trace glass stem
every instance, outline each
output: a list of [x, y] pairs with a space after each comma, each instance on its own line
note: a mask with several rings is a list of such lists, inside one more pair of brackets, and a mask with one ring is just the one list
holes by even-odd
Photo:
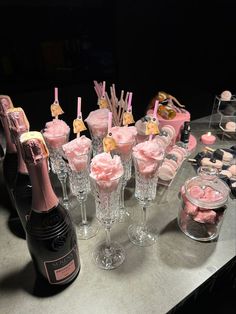
[[146, 205], [143, 205], [142, 210], [142, 223], [141, 223], [144, 229], [146, 229], [146, 213], [147, 209]]
[[83, 225], [87, 225], [88, 221], [87, 220], [86, 207], [85, 203], [83, 199], [79, 199], [80, 206], [81, 210], [82, 223]]
[[120, 208], [123, 209], [124, 209], [125, 205], [124, 207], [124, 196], [125, 184], [123, 183], [121, 188], [120, 199]]
[[107, 248], [110, 248], [111, 244], [111, 227], [107, 227], [105, 228], [106, 234], [106, 244]]
[[59, 178], [60, 182], [61, 182], [63, 197], [63, 201], [67, 201], [69, 200], [67, 190], [67, 176], [64, 176], [64, 178]]

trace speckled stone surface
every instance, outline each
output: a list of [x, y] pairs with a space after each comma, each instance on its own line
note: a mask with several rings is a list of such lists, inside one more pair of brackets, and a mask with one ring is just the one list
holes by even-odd
[[[192, 240], [183, 234], [178, 228], [176, 219], [179, 205], [178, 192], [181, 185], [189, 177], [195, 175], [195, 171], [189, 161], [184, 161], [175, 179], [169, 188], [158, 186], [156, 200], [147, 212], [147, 219], [157, 227], [159, 235], [157, 243], [151, 247], [143, 248], [134, 246], [129, 240], [127, 234], [127, 228], [132, 221], [139, 218], [140, 209], [133, 195], [134, 181], [131, 179], [126, 190], [126, 199], [125, 203], [131, 214], [130, 220], [124, 223], [117, 224], [112, 228], [111, 237], [123, 245], [126, 252], [126, 260], [119, 268], [109, 271], [98, 269], [92, 260], [92, 253], [97, 243], [105, 240], [105, 233], [103, 229], [92, 239], [78, 241], [81, 261], [81, 270], [76, 280], [60, 292], [48, 288], [39, 283], [36, 277], [25, 240], [18, 237], [9, 229], [9, 207], [1, 173], [0, 209], [0, 313], [5, 314], [38, 313], [49, 314], [53, 313], [60, 314], [117, 314], [166, 313], [191, 293], [236, 255], [236, 230], [235, 225], [236, 219], [235, 200], [230, 199], [218, 241], [203, 243]], [[198, 140], [208, 129], [208, 118], [192, 121], [192, 131]], [[79, 210], [76, 205], [76, 201], [73, 197], [71, 213], [76, 226], [81, 219]], [[95, 219], [95, 208], [93, 196], [89, 196], [87, 204], [88, 214], [91, 219]], [[224, 142], [217, 137], [217, 143], [212, 147], [227, 147], [232, 146], [233, 142], [224, 137]], [[197, 150], [201, 150], [203, 145], [199, 144]], [[196, 155], [196, 151], [192, 155]]]

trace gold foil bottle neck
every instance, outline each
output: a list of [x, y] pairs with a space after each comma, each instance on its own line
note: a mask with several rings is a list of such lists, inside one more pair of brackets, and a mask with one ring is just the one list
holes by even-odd
[[12, 132], [16, 135], [17, 134], [19, 135], [25, 132], [28, 132], [30, 127], [29, 124], [28, 120], [23, 109], [20, 107], [16, 107], [18, 108], [12, 108], [8, 109], [7, 114], [8, 119], [9, 123], [9, 127]]
[[9, 96], [4, 95], [0, 95], [0, 115], [5, 116], [7, 115], [7, 111], [12, 108], [14, 108], [13, 104]]
[[27, 164], [36, 164], [40, 162], [42, 160], [48, 158], [49, 154], [48, 149], [41, 133], [36, 131], [32, 131], [23, 134], [20, 136], [20, 140], [22, 149], [22, 153], [24, 160]]

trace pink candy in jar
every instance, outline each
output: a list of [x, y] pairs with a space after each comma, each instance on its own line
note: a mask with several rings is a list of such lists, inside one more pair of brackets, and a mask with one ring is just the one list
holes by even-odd
[[228, 198], [229, 189], [225, 182], [217, 177], [217, 169], [210, 167], [200, 167], [198, 171], [198, 176], [192, 178], [186, 181], [182, 188], [181, 188], [182, 204], [179, 211], [178, 218], [178, 224], [180, 228], [186, 235], [195, 240], [202, 241], [208, 241], [216, 238], [219, 234]]

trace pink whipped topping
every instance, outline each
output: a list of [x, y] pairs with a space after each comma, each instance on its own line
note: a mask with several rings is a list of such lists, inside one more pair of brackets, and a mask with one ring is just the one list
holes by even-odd
[[107, 134], [108, 124], [108, 116], [109, 110], [105, 108], [101, 109], [98, 109], [94, 111], [91, 111], [85, 121], [88, 125], [89, 128], [93, 135], [94, 136], [99, 137], [103, 137]]
[[74, 171], [78, 172], [86, 169], [87, 166], [90, 158], [91, 144], [91, 140], [85, 136], [83, 135], [80, 137], [78, 137], [63, 145], [62, 147], [65, 154], [68, 160], [70, 168]]
[[154, 175], [158, 169], [159, 166], [164, 157], [164, 151], [162, 146], [161, 146], [156, 142], [152, 140], [151, 141], [147, 141], [140, 143], [133, 147], [133, 155], [137, 161], [140, 173], [150, 176], [150, 175]]
[[116, 179], [120, 178], [123, 174], [123, 168], [120, 157], [118, 155], [114, 155], [114, 157], [111, 156], [110, 153], [103, 152], [103, 153], [97, 155], [92, 159], [90, 167], [90, 175], [98, 184], [102, 189], [107, 189], [112, 190], [116, 188], [118, 184], [118, 179], [116, 183]]
[[46, 123], [43, 133], [43, 135], [47, 144], [52, 148], [59, 148], [68, 141], [69, 134], [70, 130], [70, 128], [63, 120], [59, 119], [53, 119], [53, 120]]

